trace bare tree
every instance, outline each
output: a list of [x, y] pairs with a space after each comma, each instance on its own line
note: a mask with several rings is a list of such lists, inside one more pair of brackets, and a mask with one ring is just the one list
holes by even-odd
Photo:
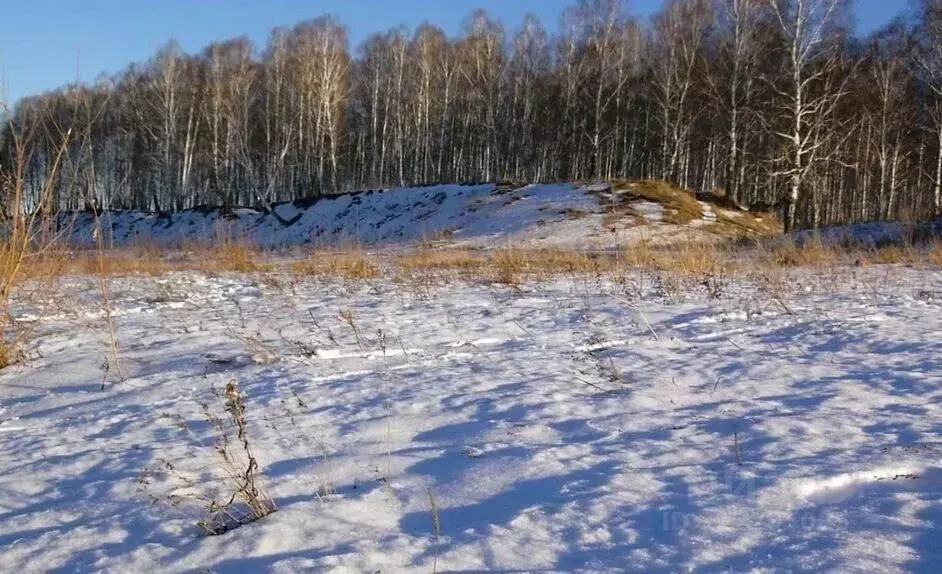
[[842, 90], [816, 90], [836, 67], [837, 61], [833, 54], [834, 44], [829, 42], [828, 31], [837, 17], [842, 6], [841, 0], [770, 0], [786, 44], [788, 80], [778, 91], [784, 101], [783, 110], [789, 124], [777, 133], [788, 145], [784, 162], [786, 166], [781, 173], [789, 178], [785, 230], [794, 230], [798, 223], [798, 207], [803, 187], [809, 183], [809, 176], [823, 144], [815, 137], [814, 124], [836, 110], [836, 105], [843, 94]]
[[937, 148], [933, 182], [933, 205], [936, 214], [942, 214], [942, 0], [920, 0], [921, 16], [916, 57], [924, 83], [931, 93], [932, 101], [928, 108], [928, 115], [932, 121], [936, 137]]
[[693, 126], [691, 99], [696, 86], [697, 67], [702, 61], [702, 47], [710, 17], [709, 6], [705, 0], [669, 0], [664, 9], [655, 19], [651, 53], [655, 94], [655, 99], [662, 131], [660, 156], [661, 160], [661, 178], [674, 179], [686, 185], [687, 178], [682, 166], [686, 163], [684, 155], [687, 151], [688, 135]]
[[711, 91], [727, 117], [727, 153], [724, 179], [726, 195], [736, 202], [740, 202], [744, 171], [746, 148], [743, 125], [754, 110], [760, 59], [764, 56], [764, 47], [761, 35], [763, 29], [760, 25], [767, 5], [763, 0], [716, 0], [719, 30], [717, 61], [711, 77]]

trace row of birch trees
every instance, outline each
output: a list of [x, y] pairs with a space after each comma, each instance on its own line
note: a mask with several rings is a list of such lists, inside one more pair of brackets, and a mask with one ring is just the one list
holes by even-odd
[[252, 206], [359, 189], [444, 182], [663, 179], [695, 191], [718, 191], [743, 206], [780, 212], [789, 229], [876, 219], [917, 219], [942, 213], [942, 0], [917, 0], [899, 19], [863, 38], [853, 34], [852, 3], [842, 0], [670, 0], [647, 22], [635, 18], [624, 0], [578, 0], [550, 30], [533, 15], [512, 31], [483, 11], [470, 13], [461, 34], [452, 38], [432, 23], [375, 33], [352, 49], [345, 26], [330, 15], [272, 31], [264, 48], [243, 37], [217, 42], [192, 55], [171, 41], [148, 61], [131, 64], [121, 74], [21, 99], [14, 108], [0, 138], [0, 169], [12, 171], [13, 145], [28, 146], [27, 181], [41, 187], [65, 133], [72, 133], [57, 176], [60, 184], [47, 209], [139, 209], [170, 211], [201, 205]]

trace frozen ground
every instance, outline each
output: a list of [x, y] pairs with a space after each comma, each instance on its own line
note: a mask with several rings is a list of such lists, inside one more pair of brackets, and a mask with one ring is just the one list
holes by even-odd
[[[75, 278], [65, 284], [65, 295], [24, 309], [23, 320], [42, 318], [32, 359], [0, 373], [0, 564], [5, 572], [390, 572], [555, 571], [942, 571], [942, 271], [871, 266], [827, 276], [795, 271], [787, 295], [776, 282], [713, 284], [714, 300], [699, 286], [635, 275], [624, 285], [584, 277], [515, 288], [457, 283], [427, 293], [383, 280], [365, 283], [190, 274], [116, 280], [112, 284], [124, 382], [107, 365], [108, 339], [93, 279]], [[201, 404], [220, 406], [217, 390], [234, 378], [246, 394], [250, 432], [268, 486], [280, 509], [265, 519], [214, 538], [200, 533], [196, 508], [149, 502], [167, 483], [140, 487], [141, 470], [169, 460], [180, 472], [198, 476], [216, 464]], [[439, 508], [441, 536], [435, 537], [429, 491]]]

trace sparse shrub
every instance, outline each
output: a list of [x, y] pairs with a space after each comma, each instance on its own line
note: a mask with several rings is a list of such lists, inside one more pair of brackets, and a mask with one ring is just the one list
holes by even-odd
[[273, 364], [279, 361], [279, 355], [277, 351], [263, 341], [260, 331], [246, 334], [234, 334], [234, 337], [238, 339], [243, 344], [253, 363], [263, 365]]
[[276, 505], [261, 485], [258, 462], [253, 452], [246, 425], [244, 395], [239, 391], [237, 382], [232, 380], [225, 387], [225, 408], [231, 424], [235, 427], [238, 444], [234, 446], [230, 436], [223, 430], [220, 443], [217, 448], [229, 475], [233, 491], [229, 499], [221, 504], [213, 502], [210, 507], [210, 518], [198, 524], [212, 535], [221, 534], [241, 525], [264, 517], [276, 510]]
[[9, 165], [0, 167], [0, 262], [0, 368], [4, 368], [21, 360], [24, 355], [23, 347], [32, 332], [32, 327], [19, 324], [16, 320], [13, 311], [14, 296], [21, 294], [24, 281], [30, 278], [34, 291], [46, 288], [61, 268], [61, 260], [56, 257], [55, 249], [58, 236], [54, 223], [59, 215], [52, 210], [52, 197], [57, 188], [63, 157], [72, 140], [72, 130], [56, 126], [59, 137], [52, 147], [53, 153], [43, 159], [46, 163], [45, 177], [27, 193], [26, 184], [28, 165], [33, 154], [33, 145], [40, 136], [33, 128], [16, 126], [0, 93], [0, 118], [9, 118]]
[[654, 276], [653, 282], [656, 295], [672, 303], [679, 302], [682, 298], [683, 286], [676, 275], [669, 273], [659, 273]]
[[[179, 510], [194, 504], [199, 505], [201, 517], [196, 525], [209, 535], [219, 535], [269, 515], [278, 508], [264, 487], [259, 465], [249, 436], [244, 395], [239, 390], [237, 381], [233, 380], [226, 384], [222, 397], [226, 414], [225, 419], [215, 414], [208, 404], [202, 405], [206, 421], [217, 436], [211, 446], [200, 442], [207, 450], [211, 449], [218, 463], [207, 466], [201, 465], [201, 470], [190, 470], [184, 460], [177, 464], [164, 458], [158, 459], [155, 469], [144, 469], [139, 480], [140, 490], [147, 493], [153, 503], [166, 503]], [[154, 493], [155, 482], [167, 483], [167, 491], [158, 495]], [[180, 419], [176, 426], [192, 434], [192, 430], [184, 420]]]
[[726, 290], [727, 282], [723, 277], [714, 274], [706, 275], [701, 283], [701, 285], [705, 288], [709, 299], [721, 299]]

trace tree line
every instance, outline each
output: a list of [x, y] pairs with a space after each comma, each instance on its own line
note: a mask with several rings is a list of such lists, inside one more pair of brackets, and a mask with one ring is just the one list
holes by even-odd
[[667, 0], [647, 24], [632, 16], [624, 0], [579, 0], [562, 14], [558, 32], [550, 33], [534, 15], [511, 32], [481, 9], [470, 14], [460, 36], [451, 37], [429, 22], [412, 31], [400, 26], [371, 36], [351, 51], [345, 26], [330, 15], [273, 30], [261, 51], [244, 37], [212, 43], [198, 54], [185, 54], [175, 42], [167, 43], [151, 59], [89, 85], [75, 84], [18, 101], [0, 137], [0, 169], [12, 174], [17, 156], [25, 163], [26, 200], [39, 195], [51, 166], [61, 162], [48, 204], [34, 207], [53, 210], [114, 209], [178, 210], [199, 205], [252, 206], [371, 187], [467, 181], [541, 181], [658, 178], [697, 191], [721, 191], [731, 200], [754, 209], [779, 210], [789, 229], [877, 219], [919, 219], [942, 213], [942, 0], [916, 0], [908, 15], [863, 38], [852, 33], [851, 3], [845, 0]]

